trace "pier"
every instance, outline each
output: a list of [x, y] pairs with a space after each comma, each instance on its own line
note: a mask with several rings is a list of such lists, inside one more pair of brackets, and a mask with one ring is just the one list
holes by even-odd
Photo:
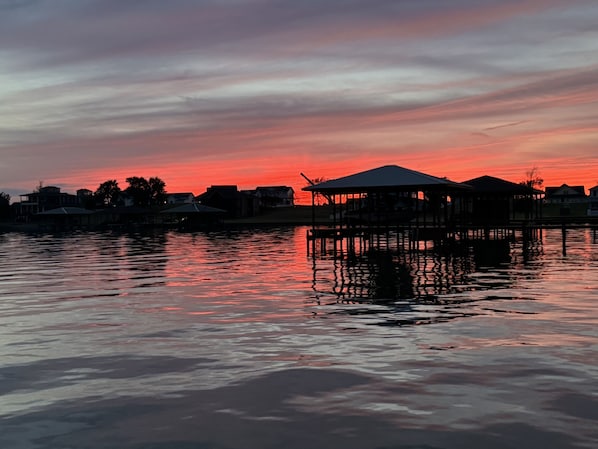
[[307, 252], [309, 255], [324, 254], [330, 252], [363, 252], [373, 248], [383, 248], [404, 251], [416, 251], [422, 247], [438, 246], [447, 247], [458, 244], [470, 244], [476, 241], [491, 241], [502, 240], [510, 242], [519, 241], [527, 241], [532, 242], [541, 240], [545, 229], [561, 229], [563, 254], [566, 255], [567, 237], [567, 231], [573, 229], [590, 229], [592, 233], [592, 242], [598, 244], [598, 218], [570, 217], [566, 221], [551, 219], [539, 220], [532, 223], [524, 222], [505, 225], [499, 227], [461, 226], [452, 227], [440, 226], [429, 226], [417, 228], [409, 225], [398, 225], [392, 228], [388, 227], [362, 227], [358, 228], [336, 227], [313, 227], [306, 231]]
[[558, 227], [562, 229], [563, 254], [566, 254], [566, 229], [585, 227], [592, 229], [594, 240], [598, 240], [598, 217], [542, 217], [542, 192], [527, 186], [488, 176], [484, 176], [461, 183], [457, 183], [396, 166], [385, 166], [304, 188], [312, 193], [312, 204], [315, 211], [315, 195], [323, 195], [332, 207], [331, 223], [325, 226], [317, 225], [315, 220], [306, 234], [307, 252], [313, 254], [340, 251], [359, 252], [383, 248], [404, 251], [415, 251], [422, 247], [435, 246], [447, 248], [479, 241], [515, 241], [534, 242], [542, 239], [543, 229]]

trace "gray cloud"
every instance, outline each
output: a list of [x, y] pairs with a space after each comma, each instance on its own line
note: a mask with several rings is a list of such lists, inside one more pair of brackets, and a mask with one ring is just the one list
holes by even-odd
[[[294, 2], [278, 0], [168, 1], [65, 0], [47, 1], [0, 1], [0, 147], [4, 159], [0, 174], [11, 183], [27, 176], [36, 158], [53, 156], [44, 169], [66, 173], [92, 166], [108, 167], [142, 160], [157, 164], [165, 159], [164, 152], [191, 160], [235, 156], [252, 143], [267, 153], [286, 148], [316, 156], [325, 148], [328, 152], [362, 151], [366, 136], [383, 135], [399, 143], [405, 140], [401, 132], [421, 125], [421, 135], [434, 135], [449, 123], [473, 137], [526, 133], [533, 124], [541, 132], [569, 129], [593, 129], [598, 75], [598, 31], [594, 28], [598, 14], [595, 1], [539, 0], [508, 2], [500, 0], [353, 1], [337, 0]], [[420, 145], [433, 148], [443, 139], [435, 138]], [[386, 141], [370, 140], [371, 149], [386, 146]]]

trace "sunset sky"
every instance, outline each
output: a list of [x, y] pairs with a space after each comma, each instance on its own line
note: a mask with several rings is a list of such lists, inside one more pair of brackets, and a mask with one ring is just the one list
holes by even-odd
[[169, 192], [190, 191], [199, 195], [211, 184], [237, 184], [242, 190], [260, 185], [291, 185], [297, 192], [307, 183], [299, 174], [330, 179], [390, 163], [459, 181], [487, 174], [518, 182], [535, 166], [547, 187], [564, 183], [591, 187], [598, 184], [598, 0], [269, 0], [0, 0], [0, 189], [14, 197], [30, 191], [40, 183], [59, 186], [69, 194], [80, 188], [96, 189], [106, 179], [117, 179], [124, 189], [126, 176], [161, 176]]

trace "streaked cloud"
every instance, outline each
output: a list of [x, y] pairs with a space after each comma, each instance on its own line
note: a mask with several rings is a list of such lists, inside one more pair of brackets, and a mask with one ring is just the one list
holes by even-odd
[[598, 134], [598, 4], [591, 0], [487, 0], [359, 1], [187, 0], [128, 2], [109, 0], [0, 1], [0, 183], [0, 190], [28, 190], [42, 180], [68, 188], [95, 187], [105, 179], [133, 175], [163, 176], [169, 190], [200, 190], [212, 183], [239, 183], [243, 188], [272, 182], [303, 186], [299, 171], [330, 178], [379, 164], [393, 163], [460, 180], [486, 173], [518, 181], [531, 166], [538, 166], [547, 183], [598, 184], [596, 145]]

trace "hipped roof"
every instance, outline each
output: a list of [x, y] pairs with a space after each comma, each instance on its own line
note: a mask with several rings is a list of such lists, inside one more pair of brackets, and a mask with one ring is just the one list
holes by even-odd
[[49, 210], [38, 213], [37, 215], [87, 215], [93, 213], [92, 211], [85, 209], [77, 207], [60, 207], [53, 209]]
[[303, 190], [308, 191], [330, 193], [355, 193], [382, 190], [386, 191], [447, 190], [470, 189], [471, 187], [448, 180], [448, 179], [436, 177], [395, 165], [388, 165], [350, 175], [303, 188]]
[[465, 181], [462, 183], [473, 187], [475, 193], [497, 194], [514, 195], [528, 195], [536, 193], [542, 193], [542, 192], [525, 185], [515, 183], [502, 179], [486, 175]]
[[196, 203], [188, 203], [172, 208], [163, 211], [160, 213], [169, 214], [186, 214], [217, 213], [226, 213], [226, 211], [218, 208], [215, 208], [200, 204]]

